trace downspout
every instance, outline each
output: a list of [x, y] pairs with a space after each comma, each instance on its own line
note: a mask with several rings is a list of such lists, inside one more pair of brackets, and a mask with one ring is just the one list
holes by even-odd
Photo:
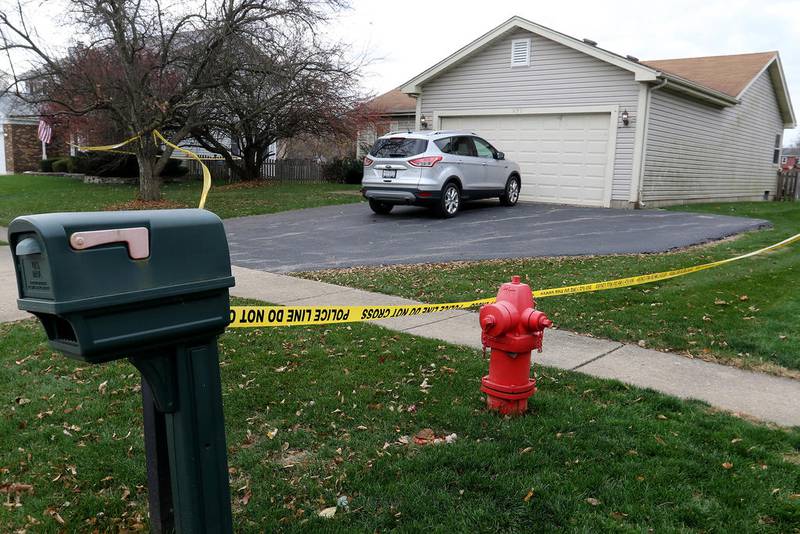
[[639, 164], [640, 168], [636, 170], [640, 175], [637, 191], [637, 195], [636, 208], [643, 208], [647, 205], [642, 199], [644, 184], [644, 172], [647, 149], [648, 127], [651, 102], [652, 93], [665, 87], [668, 83], [668, 80], [665, 76], [659, 84], [648, 88], [647, 108], [645, 114], [642, 126], [645, 129], [641, 160]]
[[416, 99], [415, 112], [415, 130], [422, 130], [421, 122], [422, 110], [422, 97], [421, 93], [413, 93], [409, 95]]

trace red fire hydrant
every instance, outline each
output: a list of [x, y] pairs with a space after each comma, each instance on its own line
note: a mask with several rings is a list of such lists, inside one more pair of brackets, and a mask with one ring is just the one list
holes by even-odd
[[530, 287], [526, 284], [520, 282], [520, 276], [513, 276], [511, 283], [505, 283], [501, 286], [495, 303], [481, 307], [479, 316], [482, 333], [482, 346], [491, 348], [489, 374], [483, 377], [481, 391], [487, 394], [487, 405], [489, 409], [498, 411], [502, 414], [520, 414], [526, 411], [528, 398], [536, 392], [535, 380], [530, 376], [531, 358], [531, 350], [536, 349], [541, 350], [544, 329], [553, 325], [543, 312], [536, 310]]

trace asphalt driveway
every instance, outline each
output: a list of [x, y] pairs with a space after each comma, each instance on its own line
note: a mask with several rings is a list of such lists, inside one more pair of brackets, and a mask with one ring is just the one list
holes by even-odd
[[520, 204], [512, 208], [502, 208], [496, 202], [470, 203], [455, 219], [439, 219], [426, 209], [413, 207], [396, 207], [391, 214], [384, 216], [374, 215], [365, 203], [337, 206], [331, 206], [225, 220], [233, 265], [275, 272], [286, 272], [348, 267], [362, 265], [405, 264], [520, 257], [660, 252], [719, 239], [745, 231], [769, 225], [768, 221], [735, 217], [653, 210], [623, 210], [571, 207], [540, 204]]

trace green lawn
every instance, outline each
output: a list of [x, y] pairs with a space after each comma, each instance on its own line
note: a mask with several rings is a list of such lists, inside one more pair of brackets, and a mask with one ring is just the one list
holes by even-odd
[[[507, 420], [484, 410], [478, 381], [488, 366], [477, 351], [387, 331], [369, 324], [228, 331], [222, 338], [222, 374], [236, 532], [306, 531], [371, 532], [398, 528], [407, 532], [528, 531], [618, 531], [795, 532], [800, 524], [800, 429], [775, 429], [731, 417], [703, 405], [569, 372], [537, 368], [539, 387], [527, 416]], [[33, 485], [32, 493], [19, 493], [19, 506], [0, 506], [0, 532], [118, 531], [146, 526], [146, 494], [138, 374], [127, 362], [95, 367], [65, 359], [48, 348], [37, 322], [0, 325], [0, 379], [4, 385], [0, 416], [0, 493], [12, 483]], [[426, 427], [438, 435], [457, 434], [453, 444], [419, 446], [402, 443]], [[343, 495], [349, 498], [349, 511], [340, 510], [330, 521], [316, 515]]]
[[[538, 304], [561, 328], [620, 341], [642, 342], [649, 347], [683, 352], [699, 357], [800, 377], [800, 304], [798, 280], [800, 273], [800, 243], [788, 248], [717, 269], [662, 282], [624, 289], [541, 299]], [[768, 219], [774, 224], [774, 229], [748, 233], [737, 239], [675, 253], [629, 256], [541, 258], [412, 266], [373, 267], [303, 273], [298, 276], [431, 302], [461, 301], [493, 295], [501, 283], [509, 280], [512, 274], [519, 274], [534, 288], [545, 288], [610, 279], [677, 268], [728, 257], [763, 247], [800, 232], [800, 203], [739, 203], [681, 207], [687, 211], [727, 214]]]
[[[0, 225], [6, 225], [16, 216], [25, 214], [64, 211], [86, 211], [101, 210], [134, 200], [137, 193], [136, 186], [84, 184], [80, 181], [56, 176], [10, 175], [0, 177]], [[357, 186], [337, 184], [302, 184], [276, 183], [255, 187], [243, 187], [215, 184], [209, 193], [206, 208], [223, 218], [252, 215], [334, 204], [341, 204], [361, 201]], [[163, 189], [164, 199], [185, 207], [196, 207], [200, 199], [201, 183], [197, 181], [183, 184], [166, 184]]]

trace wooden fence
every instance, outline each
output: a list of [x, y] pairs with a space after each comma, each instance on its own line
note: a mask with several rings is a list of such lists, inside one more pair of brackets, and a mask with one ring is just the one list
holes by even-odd
[[[260, 178], [266, 180], [297, 183], [320, 183], [325, 181], [322, 170], [322, 165], [312, 160], [299, 160], [285, 159], [265, 162], [261, 168]], [[226, 181], [231, 180], [233, 176], [226, 162], [213, 160], [204, 162], [209, 169], [214, 180]], [[194, 176], [201, 176], [200, 166], [196, 161], [188, 160], [189, 173]]]
[[778, 173], [778, 184], [776, 194], [776, 200], [786, 200], [791, 201], [800, 200], [800, 169], [795, 169], [788, 172], [782, 172]]
[[279, 159], [262, 164], [261, 175], [262, 179], [269, 179], [283, 182], [304, 183], [319, 183], [324, 181], [321, 165], [315, 161], [311, 160], [289, 159]]
[[[231, 172], [226, 162], [221, 160], [206, 160], [204, 162], [211, 174], [213, 180], [218, 181], [227, 181], [231, 179]], [[186, 164], [189, 170], [189, 174], [196, 177], [201, 177], [202, 173], [199, 162], [193, 160], [186, 160]]]

